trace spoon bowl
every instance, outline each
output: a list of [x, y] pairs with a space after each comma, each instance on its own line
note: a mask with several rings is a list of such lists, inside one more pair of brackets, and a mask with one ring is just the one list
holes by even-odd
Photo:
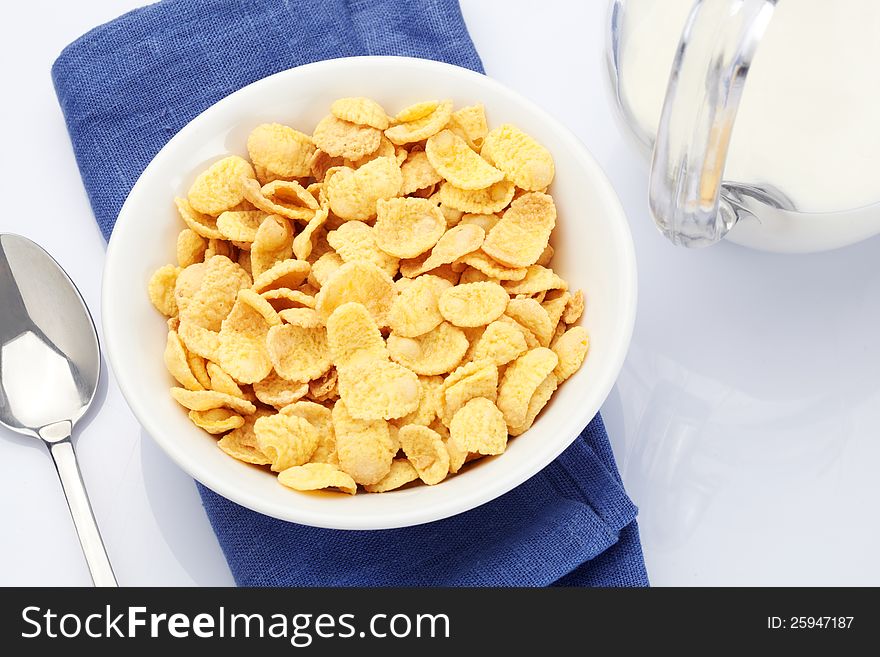
[[13, 431], [42, 440], [53, 457], [95, 585], [114, 586], [116, 582], [81, 477], [71, 439], [74, 427], [93, 402], [100, 376], [100, 349], [96, 329], [87, 307], [75, 285], [56, 261], [34, 242], [18, 235], [0, 234], [0, 353], [0, 423]]

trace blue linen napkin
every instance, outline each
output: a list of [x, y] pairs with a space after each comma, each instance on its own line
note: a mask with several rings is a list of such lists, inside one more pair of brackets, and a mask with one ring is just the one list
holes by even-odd
[[[456, 0], [167, 0], [132, 12], [91, 31], [64, 49], [51, 71], [86, 190], [102, 233], [108, 238], [125, 197], [149, 161], [176, 132], [207, 107], [237, 89], [272, 73], [317, 60], [356, 55], [405, 55], [439, 60], [483, 72]], [[601, 418], [597, 416], [568, 450], [542, 472], [504, 496], [464, 514], [418, 527], [371, 532], [326, 530], [279, 521], [245, 509], [199, 485], [203, 503], [237, 583], [244, 586], [447, 585], [517, 586], [644, 586], [648, 584], [635, 518], [637, 511], [622, 486]]]

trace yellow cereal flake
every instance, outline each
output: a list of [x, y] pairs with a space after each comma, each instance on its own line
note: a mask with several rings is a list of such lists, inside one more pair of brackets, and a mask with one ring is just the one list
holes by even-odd
[[270, 415], [270, 412], [262, 409], [258, 409], [252, 414], [244, 417], [244, 424], [240, 427], [231, 431], [218, 441], [218, 446], [227, 454], [241, 461], [257, 465], [271, 465], [271, 460], [258, 449], [254, 432], [254, 423], [260, 418]]
[[288, 288], [276, 288], [262, 293], [261, 295], [278, 313], [282, 310], [304, 308], [313, 308], [315, 304], [314, 296], [298, 290], [292, 290]]
[[391, 277], [375, 264], [363, 261], [357, 261], [344, 264], [328, 278], [316, 296], [316, 310], [325, 323], [335, 309], [345, 303], [354, 302], [362, 304], [369, 312], [379, 327], [387, 326], [389, 311], [396, 295], [396, 291]]
[[272, 362], [267, 351], [266, 340], [270, 327], [281, 324], [277, 314], [267, 301], [251, 290], [241, 290], [231, 312], [222, 323], [219, 335], [219, 348], [217, 352], [217, 363], [239, 383], [253, 383], [264, 379], [272, 370]]
[[309, 388], [308, 384], [288, 380], [273, 372], [264, 379], [253, 384], [253, 392], [257, 399], [263, 403], [280, 409], [296, 402], [309, 393]]
[[387, 347], [391, 359], [418, 374], [426, 376], [444, 374], [458, 366], [469, 346], [467, 338], [461, 330], [443, 321], [439, 326], [422, 335], [413, 338], [399, 336], [392, 333], [387, 340]]
[[542, 253], [536, 261], [535, 264], [546, 267], [549, 266], [554, 254], [554, 248], [549, 243]]
[[209, 215], [215, 216], [241, 203], [244, 199], [244, 180], [255, 180], [255, 173], [250, 163], [238, 156], [229, 156], [214, 163], [197, 177], [188, 191], [187, 198], [191, 207], [197, 212]]
[[308, 222], [314, 215], [319, 206], [317, 202], [311, 194], [296, 181], [276, 180], [260, 187], [256, 180], [246, 180], [243, 184], [244, 193], [248, 201], [260, 210], [268, 214], [274, 214], [293, 220]]
[[421, 389], [418, 408], [395, 422], [401, 427], [407, 424], [418, 424], [428, 426], [433, 422], [440, 408], [444, 380], [442, 376], [419, 376]]
[[243, 399], [247, 398], [244, 392], [230, 375], [223, 370], [220, 366], [215, 363], [208, 361], [205, 365], [205, 371], [209, 378], [209, 389]]
[[527, 350], [527, 345], [522, 331], [511, 325], [502, 321], [496, 321], [489, 324], [475, 343], [472, 357], [474, 361], [489, 361], [500, 367], [517, 358]]
[[233, 243], [218, 239], [209, 239], [205, 254], [205, 259], [209, 259], [216, 255], [222, 255], [230, 259], [234, 259], [235, 248]]
[[532, 265], [527, 268], [527, 274], [521, 281], [506, 281], [501, 284], [510, 295], [532, 295], [551, 290], [567, 290], [568, 284], [550, 269], [537, 265]]
[[538, 301], [532, 298], [510, 299], [505, 313], [534, 334], [541, 346], [545, 347], [549, 346], [555, 327], [552, 323], [547, 312]]
[[155, 272], [150, 279], [148, 285], [148, 289], [149, 297], [154, 306], [164, 315], [170, 317], [177, 315], [178, 310], [175, 295], [175, 287], [177, 279], [181, 269], [170, 264], [162, 267]]
[[448, 425], [455, 413], [465, 404], [472, 399], [478, 397], [485, 397], [493, 401], [496, 399], [498, 386], [498, 367], [493, 363], [485, 361], [467, 363], [459, 367], [447, 377], [444, 383], [440, 409], [438, 414], [443, 422]]
[[398, 195], [402, 182], [402, 175], [396, 158], [380, 157], [365, 164], [356, 170], [345, 168], [334, 174], [326, 183], [326, 187], [330, 210], [338, 217], [345, 220], [368, 220], [376, 215], [376, 204], [379, 199], [389, 199]]
[[500, 216], [496, 214], [473, 213], [462, 214], [459, 224], [463, 225], [472, 224], [480, 226], [487, 233], [497, 224], [500, 219]]
[[302, 418], [281, 413], [258, 418], [254, 424], [254, 432], [258, 449], [271, 460], [271, 469], [276, 472], [282, 471], [294, 466], [302, 465], [308, 462], [318, 445], [318, 435], [316, 430], [308, 421]]
[[508, 428], [510, 435], [515, 437], [520, 435], [529, 429], [538, 415], [546, 405], [557, 388], [559, 382], [555, 374], [551, 373], [545, 379], [537, 388], [529, 401], [525, 420], [521, 425]]
[[211, 331], [218, 331], [221, 323], [231, 310], [239, 291], [251, 286], [251, 278], [238, 264], [221, 255], [216, 255], [209, 259], [203, 266], [193, 265], [182, 271], [175, 289], [175, 297], [179, 306], [181, 322], [189, 322]]
[[379, 483], [390, 471], [392, 462], [397, 450], [396, 446], [390, 436], [388, 423], [384, 420], [359, 420], [352, 417], [341, 398], [335, 404], [332, 411], [333, 422], [336, 434], [336, 446], [340, 469], [350, 475], [358, 484], [369, 485]]
[[173, 330], [168, 333], [164, 355], [164, 360], [166, 367], [171, 375], [185, 388], [189, 390], [200, 390], [204, 388], [193, 373], [188, 362], [186, 350], [177, 332]]
[[[447, 100], [439, 103], [429, 114], [400, 123], [385, 130], [386, 137], [396, 145], [401, 145], [426, 140], [444, 128], [452, 115], [452, 101]], [[415, 115], [420, 112], [412, 108], [408, 108], [399, 115]]]
[[479, 154], [472, 150], [464, 140], [449, 130], [443, 130], [427, 140], [425, 152], [432, 167], [446, 180], [460, 190], [482, 190], [503, 179], [504, 174], [484, 160]]
[[333, 157], [318, 148], [313, 154], [309, 163], [311, 175], [315, 180], [326, 182], [326, 176], [328, 171], [333, 168], [342, 166], [345, 160], [341, 157]]
[[308, 278], [309, 283], [317, 288], [321, 288], [331, 275], [345, 263], [336, 252], [331, 250], [317, 258], [312, 264], [311, 271]]
[[484, 189], [474, 190], [466, 190], [458, 188], [446, 181], [442, 184], [438, 193], [439, 198], [444, 205], [459, 211], [467, 213], [473, 213], [490, 214], [502, 211], [511, 202], [515, 188], [512, 182], [505, 180], [501, 180]]
[[269, 358], [277, 373], [286, 380], [306, 383], [324, 373], [332, 366], [326, 331], [323, 327], [311, 328], [304, 328], [290, 324], [280, 324], [269, 329], [266, 344]]
[[[376, 245], [384, 252], [398, 258], [413, 258], [431, 249], [446, 231], [446, 221], [436, 204], [427, 199], [415, 198], [395, 198], [377, 201], [377, 218], [372, 232]], [[355, 222], [350, 222], [340, 227], [340, 230]], [[344, 260], [345, 255], [340, 252]]]
[[400, 428], [398, 435], [403, 451], [423, 482], [429, 485], [440, 483], [449, 474], [449, 454], [440, 435], [429, 428], [421, 425], [408, 425]]
[[276, 262], [289, 259], [292, 255], [293, 231], [289, 222], [286, 218], [276, 215], [268, 215], [261, 224], [258, 230], [250, 252], [252, 275], [257, 277], [272, 267]]
[[397, 489], [411, 482], [419, 479], [419, 474], [407, 458], [393, 459], [389, 473], [378, 482], [374, 484], [364, 486], [365, 490], [370, 493], [378, 493], [385, 492]]
[[255, 240], [258, 228], [268, 214], [260, 210], [251, 210], [249, 211], [224, 211], [217, 219], [217, 226], [224, 239], [249, 243]]
[[558, 356], [551, 350], [544, 347], [538, 347], [527, 352], [507, 367], [498, 388], [497, 406], [504, 415], [505, 421], [509, 427], [516, 427], [522, 425], [526, 419], [529, 401], [540, 383], [552, 372], [558, 363]]
[[205, 252], [207, 248], [207, 240], [190, 228], [186, 228], [179, 233], [176, 245], [176, 254], [179, 267], [184, 268], [203, 261]]
[[446, 320], [457, 326], [466, 327], [473, 327], [486, 325], [497, 319], [504, 313], [509, 301], [509, 296], [502, 286], [493, 282], [477, 282], [454, 286], [443, 292], [439, 299], [438, 305], [440, 312]]
[[582, 290], [577, 290], [571, 297], [562, 316], [562, 321], [569, 325], [570, 325], [578, 321], [584, 312], [585, 304], [584, 294]]
[[287, 487], [300, 491], [309, 491], [330, 488], [336, 488], [345, 493], [352, 495], [357, 493], [357, 485], [351, 476], [326, 463], [309, 463], [299, 466], [294, 466], [280, 472], [277, 478], [279, 483]]
[[190, 411], [188, 415], [192, 423], [213, 435], [222, 434], [241, 427], [244, 423], [244, 418], [229, 409], [223, 408], [217, 408], [204, 411]]
[[397, 282], [410, 281], [410, 285], [406, 286], [395, 299], [389, 311], [389, 326], [396, 335], [410, 338], [420, 336], [434, 329], [444, 321], [438, 306], [438, 301], [441, 294], [451, 286], [450, 282], [442, 278], [430, 274], [426, 274], [413, 279], [402, 278]]
[[338, 118], [332, 114], [323, 118], [315, 127], [312, 138], [315, 145], [321, 150], [334, 157], [342, 157], [349, 160], [357, 160], [375, 151], [379, 147], [382, 131], [367, 125], [360, 125]]
[[316, 328], [324, 325], [322, 320], [313, 308], [305, 307], [291, 308], [278, 311], [279, 318], [284, 322], [304, 328]]
[[399, 193], [404, 196], [440, 183], [443, 179], [432, 166], [425, 151], [415, 151], [409, 153], [401, 165], [402, 183]]
[[242, 415], [247, 415], [255, 412], [256, 408], [251, 402], [234, 396], [210, 390], [191, 391], [184, 388], [171, 387], [171, 396], [180, 404], [189, 410], [200, 411], [206, 411], [219, 408], [228, 408]]
[[421, 391], [418, 376], [410, 370], [396, 363], [385, 360], [358, 359], [342, 368], [337, 365], [339, 394], [352, 417], [364, 420], [392, 419], [401, 417], [413, 411], [418, 407]]
[[223, 237], [217, 226], [217, 218], [213, 216], [196, 211], [191, 205], [187, 199], [179, 198], [175, 198], [175, 204], [181, 217], [188, 228], [198, 235], [207, 239], [219, 239]]
[[292, 244], [292, 249], [296, 258], [302, 260], [307, 260], [311, 255], [313, 250], [316, 233], [327, 221], [329, 214], [327, 208], [322, 208], [316, 211], [314, 215], [300, 233], [294, 237]]
[[282, 414], [300, 417], [309, 422], [316, 429], [318, 436], [318, 445], [310, 459], [310, 463], [325, 463], [337, 466], [338, 462], [335, 433], [331, 411], [323, 405], [310, 401], [298, 401], [280, 409]]
[[250, 158], [256, 169], [263, 169], [269, 177], [285, 178], [304, 177], [311, 175], [310, 161], [315, 151], [315, 147], [310, 137], [287, 126], [276, 123], [258, 125], [248, 137], [247, 148]]
[[552, 345], [552, 349], [557, 355], [559, 360], [554, 372], [559, 382], [564, 381], [579, 369], [589, 349], [589, 337], [585, 328], [578, 326], [574, 326], [565, 331]]
[[487, 234], [483, 247], [485, 253], [498, 262], [509, 267], [526, 267], [535, 263], [548, 244], [550, 234], [555, 226], [556, 218], [556, 209], [552, 199], [549, 195], [536, 192], [523, 195], [512, 203], [501, 219]]
[[195, 355], [205, 359], [212, 360], [217, 358], [217, 353], [219, 349], [219, 334], [204, 328], [190, 321], [181, 321], [177, 330], [180, 337], [190, 355]]
[[375, 320], [366, 307], [360, 303], [348, 302], [341, 305], [334, 310], [327, 321], [327, 337], [329, 350], [333, 364], [339, 369], [354, 364], [357, 360], [382, 361], [389, 359], [386, 346]]
[[357, 169], [371, 161], [380, 157], [395, 158], [400, 166], [402, 159], [397, 158], [396, 148], [383, 134], [380, 138], [379, 147], [373, 152], [357, 160], [344, 160], [344, 165], [352, 169]]
[[377, 241], [377, 234], [373, 227], [361, 221], [348, 221], [335, 230], [329, 232], [327, 236], [328, 241], [345, 263], [358, 262], [369, 262], [381, 268], [390, 276], [396, 274], [398, 267], [398, 258], [379, 248]]
[[465, 255], [479, 249], [485, 237], [483, 230], [479, 226], [471, 225], [456, 226], [448, 230], [438, 241], [427, 258], [402, 261], [400, 265], [400, 271], [405, 277], [412, 278], [450, 263], [454, 262]]
[[395, 123], [405, 123], [414, 121], [426, 117], [434, 112], [440, 104], [439, 101], [434, 100], [432, 101], [422, 101], [409, 106], [400, 111], [395, 117]]
[[488, 132], [487, 122], [484, 107], [482, 103], [464, 107], [452, 113], [452, 119], [464, 133], [469, 141], [477, 147], [481, 145]]
[[337, 371], [334, 367], [320, 377], [314, 380], [309, 382], [309, 394], [313, 400], [320, 402], [335, 400], [338, 396], [338, 376]]
[[259, 293], [274, 289], [285, 288], [293, 290], [300, 286], [307, 278], [311, 268], [307, 261], [292, 259], [288, 259], [277, 262], [254, 279], [252, 289]]
[[450, 440], [462, 451], [487, 455], [495, 455], [503, 453], [506, 449], [508, 436], [507, 426], [503, 415], [492, 401], [484, 397], [478, 397], [470, 400], [455, 413], [450, 424]]
[[559, 323], [563, 315], [571, 296], [567, 291], [553, 291], [552, 295], [548, 294], [548, 298], [541, 302], [544, 309], [547, 313], [550, 320], [551, 326], [555, 329]]
[[371, 99], [363, 97], [351, 97], [338, 99], [331, 104], [331, 112], [336, 118], [362, 126], [369, 126], [379, 130], [386, 130], [389, 126], [389, 120], [386, 113], [379, 103]]
[[527, 268], [510, 268], [496, 262], [482, 251], [476, 251], [461, 258], [461, 262], [482, 272], [486, 277], [497, 281], [506, 280], [522, 280], [527, 275]]
[[511, 124], [504, 124], [488, 132], [482, 146], [482, 153], [513, 182], [520, 188], [530, 191], [542, 190], [552, 182], [555, 172], [553, 158], [547, 149], [531, 137]]

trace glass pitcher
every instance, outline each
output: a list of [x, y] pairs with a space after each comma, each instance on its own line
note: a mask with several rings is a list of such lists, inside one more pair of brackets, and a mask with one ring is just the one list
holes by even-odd
[[650, 207], [659, 229], [675, 244], [703, 247], [725, 238], [751, 247], [780, 252], [811, 252], [840, 247], [880, 233], [880, 0], [614, 0], [611, 5], [608, 56], [612, 84], [623, 119], [652, 158], [649, 188]]

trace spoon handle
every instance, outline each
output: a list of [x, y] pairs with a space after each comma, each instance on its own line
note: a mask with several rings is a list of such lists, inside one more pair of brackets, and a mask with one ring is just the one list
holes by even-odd
[[49, 450], [54, 461], [69, 507], [80, 542], [95, 586], [102, 587], [113, 587], [118, 586], [88, 498], [71, 440], [67, 439], [49, 444]]

